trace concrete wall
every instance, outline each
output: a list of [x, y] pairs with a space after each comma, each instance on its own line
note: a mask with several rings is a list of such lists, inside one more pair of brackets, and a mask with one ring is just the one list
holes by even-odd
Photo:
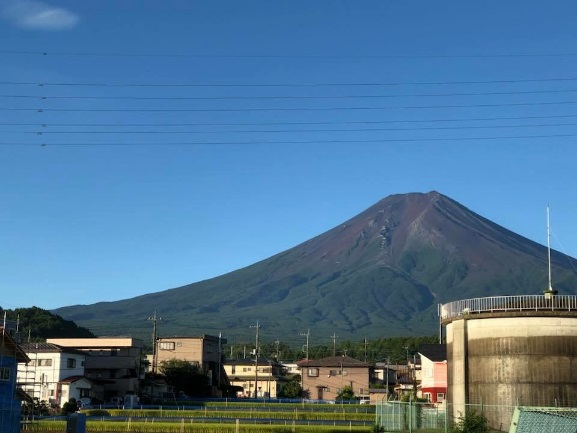
[[[449, 366], [448, 375], [448, 399], [453, 405], [453, 416], [464, 413], [464, 404], [475, 404], [509, 406], [521, 405], [528, 406], [577, 406], [577, 317], [533, 317], [511, 313], [509, 316], [477, 318], [464, 316], [447, 324], [447, 345]], [[500, 411], [491, 411], [491, 425], [498, 428], [509, 427], [511, 408]]]

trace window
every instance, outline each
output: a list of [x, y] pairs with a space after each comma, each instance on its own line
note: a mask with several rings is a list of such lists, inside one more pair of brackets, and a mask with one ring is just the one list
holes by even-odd
[[231, 368], [231, 373], [234, 374], [236, 373], [236, 366], [232, 365]]
[[242, 371], [245, 372], [247, 372], [252, 371], [252, 368], [248, 367], [243, 367]]
[[423, 398], [424, 398], [429, 402], [431, 402], [431, 393], [429, 392], [425, 392], [427, 393], [423, 393]]
[[307, 375], [310, 377], [318, 377], [319, 375], [319, 369], [317, 368], [309, 368], [307, 371]]
[[75, 368], [76, 366], [76, 359], [72, 358], [67, 358], [67, 368]]
[[118, 354], [118, 349], [111, 349], [110, 357], [111, 356], [117, 356]]
[[437, 401], [440, 402], [444, 401], [445, 399], [445, 393], [437, 393]]
[[10, 379], [10, 369], [7, 367], [1, 367], [0, 370], [0, 381], [9, 381]]
[[40, 366], [52, 366], [52, 359], [38, 359], [37, 361], [37, 365]]
[[160, 342], [159, 345], [159, 349], [162, 350], [175, 350], [175, 342]]

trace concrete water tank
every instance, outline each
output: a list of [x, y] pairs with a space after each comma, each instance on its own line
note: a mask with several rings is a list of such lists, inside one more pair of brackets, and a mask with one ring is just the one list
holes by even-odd
[[448, 360], [448, 403], [449, 415], [457, 418], [468, 408], [483, 410], [493, 428], [508, 432], [514, 406], [577, 406], [577, 296], [555, 296], [552, 300], [536, 294], [536, 296], [510, 296], [472, 299], [453, 302], [440, 306], [441, 324], [446, 327], [447, 356]]

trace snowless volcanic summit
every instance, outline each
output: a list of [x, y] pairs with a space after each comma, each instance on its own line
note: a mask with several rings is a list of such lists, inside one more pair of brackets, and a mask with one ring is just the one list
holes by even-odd
[[[434, 335], [439, 327], [438, 304], [454, 300], [497, 295], [540, 294], [547, 286], [547, 248], [494, 223], [438, 192], [391, 195], [334, 228], [290, 249], [242, 269], [208, 280], [120, 301], [64, 307], [53, 312], [90, 329], [98, 335], [130, 334], [147, 338], [151, 326], [145, 319], [156, 310], [165, 320], [161, 327], [162, 335], [225, 334], [249, 338], [253, 334], [249, 327], [258, 320], [271, 338], [287, 338], [298, 340], [299, 333], [310, 329], [312, 335], [327, 336], [335, 333], [345, 339], [375, 338], [396, 335]], [[577, 275], [568, 257], [552, 251], [554, 285], [560, 293], [577, 294]]]

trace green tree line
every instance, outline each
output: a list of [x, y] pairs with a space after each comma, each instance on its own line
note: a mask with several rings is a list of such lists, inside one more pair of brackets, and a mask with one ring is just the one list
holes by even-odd
[[0, 307], [0, 313], [2, 318], [6, 317], [7, 327], [18, 327], [23, 342], [44, 342], [48, 338], [86, 338], [95, 337], [93, 333], [86, 328], [78, 326], [74, 321], [64, 319], [60, 316], [43, 309], [37, 307], [25, 308], [19, 308], [12, 310], [5, 310]]

